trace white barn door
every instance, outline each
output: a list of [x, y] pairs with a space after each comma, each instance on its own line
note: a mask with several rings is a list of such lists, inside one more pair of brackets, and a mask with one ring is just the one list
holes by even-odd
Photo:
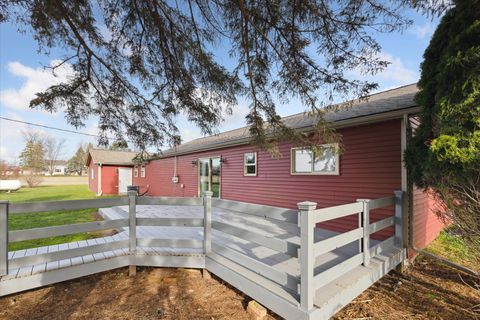
[[118, 175], [118, 192], [119, 194], [123, 194], [127, 193], [127, 186], [132, 185], [132, 168], [119, 168]]

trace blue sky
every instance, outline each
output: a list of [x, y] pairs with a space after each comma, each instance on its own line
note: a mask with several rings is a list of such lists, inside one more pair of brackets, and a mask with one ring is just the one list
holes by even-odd
[[[63, 56], [62, 51], [58, 49], [53, 49], [47, 54], [39, 53], [36, 42], [29, 33], [19, 33], [14, 25], [3, 22], [0, 26], [0, 116], [72, 130], [77, 130], [66, 124], [63, 113], [50, 114], [44, 111], [28, 109], [28, 105], [34, 94], [65, 78], [71, 70], [68, 66], [58, 71], [56, 77], [44, 68]], [[422, 55], [439, 20], [432, 19], [411, 11], [407, 14], [413, 19], [414, 23], [410, 28], [402, 33], [375, 35], [382, 47], [381, 57], [391, 62], [388, 68], [374, 77], [369, 77], [379, 83], [380, 91], [416, 82], [419, 76], [419, 67], [422, 60]], [[96, 145], [95, 138], [55, 131], [47, 129], [31, 128], [27, 125], [9, 122], [0, 119], [0, 159], [10, 162], [16, 162], [24, 144], [22, 135], [22, 131], [33, 129], [66, 141], [63, 156], [64, 160], [70, 158], [81, 143], [91, 142]], [[244, 126], [244, 118], [248, 110], [248, 103], [240, 100], [238, 105], [231, 116], [227, 116], [219, 131], [224, 131]], [[177, 123], [181, 131], [183, 141], [188, 141], [200, 136], [200, 130], [180, 116]], [[280, 115], [285, 116], [306, 110], [300, 103], [293, 101], [288, 104], [279, 106], [278, 111]], [[85, 126], [77, 131], [92, 134], [97, 134], [96, 119], [90, 119]], [[219, 49], [217, 55], [226, 60], [226, 53]]]

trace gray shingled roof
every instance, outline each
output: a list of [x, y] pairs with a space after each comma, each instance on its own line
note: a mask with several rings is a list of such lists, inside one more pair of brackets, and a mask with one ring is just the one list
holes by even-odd
[[[416, 84], [413, 84], [373, 94], [365, 101], [354, 101], [352, 105], [344, 103], [332, 107], [325, 115], [326, 120], [333, 123], [358, 118], [380, 114], [386, 114], [403, 109], [411, 108], [415, 106], [414, 98], [418, 90]], [[250, 138], [249, 134], [248, 127], [241, 128], [206, 137], [196, 139], [178, 146], [176, 152], [172, 149], [164, 151], [159, 157], [167, 157], [176, 154], [187, 154], [202, 150], [216, 149], [235, 144], [248, 143]], [[287, 126], [298, 129], [307, 129], [313, 127], [319, 119], [306, 113], [301, 113], [281, 118]]]
[[98, 163], [109, 165], [133, 165], [132, 160], [137, 154], [137, 152], [125, 151], [117, 151], [101, 149], [89, 149], [89, 156], [87, 160], [87, 166], [90, 158], [92, 159], [93, 163], [100, 164]]

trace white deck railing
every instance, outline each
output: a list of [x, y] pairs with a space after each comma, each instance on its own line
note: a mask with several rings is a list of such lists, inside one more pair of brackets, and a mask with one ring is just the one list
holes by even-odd
[[[361, 265], [368, 266], [371, 258], [381, 253], [385, 248], [394, 246], [403, 247], [403, 228], [402, 223], [403, 211], [403, 191], [396, 191], [394, 196], [372, 200], [366, 199], [360, 199], [353, 203], [319, 209], [316, 209], [317, 203], [311, 202], [302, 202], [298, 204], [300, 215], [299, 225], [301, 230], [301, 242], [299, 258], [301, 268], [300, 283], [300, 304], [303, 311], [307, 312], [313, 308], [316, 290], [332, 279], [342, 275]], [[314, 241], [314, 229], [318, 223], [346, 217], [358, 213], [358, 227], [318, 242]], [[359, 253], [318, 274], [314, 273], [316, 257], [356, 241], [359, 241]], [[395, 215], [370, 224], [370, 210], [393, 206], [395, 206]], [[391, 226], [395, 226], [395, 235], [372, 247], [370, 245], [370, 235]]]
[[[125, 265], [176, 266], [206, 268], [206, 261], [210, 260], [222, 265], [238, 275], [251, 280], [275, 295], [281, 297], [306, 314], [314, 308], [315, 292], [321, 287], [342, 275], [362, 265], [368, 266], [371, 259], [392, 246], [403, 247], [402, 206], [404, 192], [395, 192], [395, 196], [372, 200], [360, 199], [353, 203], [320, 209], [316, 209], [317, 204], [313, 202], [302, 202], [298, 204], [299, 211], [211, 198], [213, 193], [207, 191], [203, 198], [139, 197], [133, 192], [129, 192], [128, 197], [97, 199], [24, 203], [15, 205], [0, 200], [0, 277], [7, 275], [10, 269], [14, 269], [93, 254], [123, 249], [127, 255], [109, 264], [101, 262], [92, 262], [89, 270], [87, 266], [80, 271], [74, 267], [63, 269], [61, 276], [64, 280]], [[12, 231], [8, 230], [8, 215], [31, 212], [54, 211], [119, 206], [128, 205], [128, 217], [119, 219]], [[28, 256], [8, 258], [8, 243], [12, 242], [102, 230], [128, 227], [129, 236], [115, 241]], [[252, 244], [276, 251], [290, 259], [298, 259], [300, 273], [295, 275], [227, 246], [212, 243], [212, 229], [227, 235], [242, 239]], [[235, 222], [227, 219], [212, 219], [212, 206], [238, 212], [248, 216], [277, 222], [276, 227], [286, 231], [281, 235], [263, 233], [242, 224], [241, 219]], [[137, 237], [137, 228], [146, 226], [177, 227], [203, 227], [203, 237], [199, 240], [191, 239], [153, 238]], [[203, 212], [203, 217], [190, 218], [178, 217], [137, 217], [137, 205], [151, 205], [198, 206]], [[315, 242], [315, 228], [316, 224], [357, 214], [359, 225], [354, 229]], [[333, 266], [321, 272], [315, 272], [317, 258], [354, 242], [358, 242], [358, 250]], [[137, 254], [139, 249], [144, 247], [193, 249], [194, 254], [203, 254], [193, 262], [191, 258], [155, 257]], [[395, 215], [375, 222], [370, 223], [370, 210], [395, 206]], [[395, 225], [395, 235], [371, 247], [370, 236], [374, 233]], [[48, 284], [45, 279], [38, 286]]]

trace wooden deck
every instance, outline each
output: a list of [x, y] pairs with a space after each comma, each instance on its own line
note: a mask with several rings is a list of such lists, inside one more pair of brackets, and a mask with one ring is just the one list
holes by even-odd
[[[370, 239], [366, 242], [361, 240], [372, 232], [394, 224], [393, 217], [369, 225], [368, 229], [360, 228], [342, 234], [318, 228], [313, 229], [309, 258], [312, 263], [308, 288], [313, 294], [308, 313], [303, 308], [301, 287], [305, 288], [304, 277], [304, 260], [299, 258], [305, 245], [298, 211], [222, 200], [213, 200], [211, 207], [202, 206], [201, 199], [138, 198], [138, 203], [128, 207], [125, 200], [103, 200], [109, 207], [98, 210], [105, 220], [98, 225], [76, 226], [98, 229], [113, 225], [120, 225], [113, 236], [30, 249], [8, 252], [8, 274], [0, 278], [0, 295], [5, 295], [91, 274], [131, 265], [169, 267], [205, 268], [283, 317], [289, 319], [327, 319], [406, 258], [405, 251], [395, 246], [395, 236], [381, 242]], [[314, 219], [325, 219], [350, 214], [363, 206], [350, 204], [327, 211], [323, 209], [309, 212], [314, 227]], [[15, 231], [8, 234], [15, 239], [42, 237], [47, 230], [33, 230], [29, 233]], [[68, 205], [63, 203], [39, 204], [42, 210], [56, 206], [61, 208], [86, 206], [81, 202], [72, 200]], [[35, 211], [35, 204], [12, 205], [12, 213]], [[53, 232], [74, 232], [75, 225], [47, 229]], [[392, 205], [393, 199], [378, 199], [371, 206]], [[370, 258], [368, 263], [362, 263], [366, 257]]]

